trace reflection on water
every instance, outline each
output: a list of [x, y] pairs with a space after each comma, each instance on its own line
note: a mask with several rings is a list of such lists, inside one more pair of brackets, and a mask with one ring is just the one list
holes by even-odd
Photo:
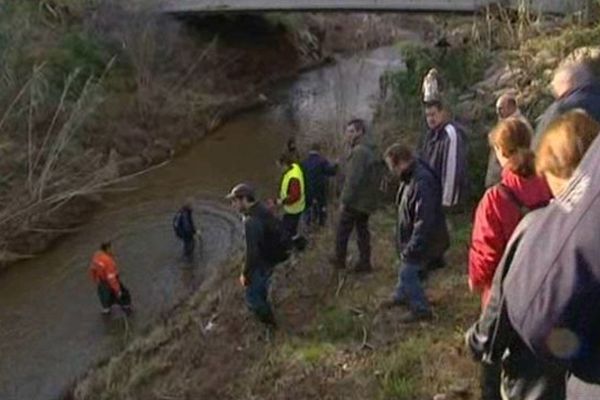
[[[275, 161], [287, 137], [325, 138], [334, 134], [351, 115], [369, 119], [374, 96], [378, 93], [379, 77], [387, 66], [398, 67], [398, 54], [391, 48], [377, 50], [362, 56], [342, 60], [336, 65], [305, 74], [290, 85], [282, 86], [275, 97], [276, 106], [241, 116], [173, 162], [130, 183], [138, 189], [111, 198], [87, 225], [40, 258], [19, 264], [0, 275], [0, 400], [55, 398], [69, 383], [100, 359], [107, 356], [125, 340], [125, 333], [119, 312], [106, 321], [100, 317], [95, 291], [87, 276], [89, 258], [100, 242], [109, 238], [113, 240], [123, 280], [131, 290], [136, 311], [131, 321], [131, 331], [138, 331], [162, 313], [167, 311], [200, 283], [206, 275], [218, 270], [236, 248], [235, 238], [239, 238], [239, 220], [217, 201], [235, 184], [241, 181], [253, 182], [263, 197], [276, 195], [277, 173]], [[189, 195], [196, 197], [196, 216], [203, 235], [203, 253], [194, 265], [188, 265], [180, 260], [180, 245], [172, 234], [171, 217]]]

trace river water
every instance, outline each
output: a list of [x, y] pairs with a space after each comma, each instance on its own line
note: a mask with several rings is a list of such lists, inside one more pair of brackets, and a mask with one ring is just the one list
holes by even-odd
[[[330, 141], [349, 117], [371, 118], [373, 102], [379, 91], [379, 78], [386, 69], [400, 67], [399, 55], [394, 48], [382, 48], [357, 56], [340, 58], [336, 64], [303, 74], [292, 82], [285, 83], [275, 90], [270, 107], [241, 115], [167, 165], [127, 183], [133, 190], [111, 196], [90, 222], [42, 256], [16, 265], [0, 275], [0, 400], [31, 400], [56, 398], [75, 379], [96, 363], [118, 350], [125, 340], [124, 320], [117, 309], [109, 319], [100, 317], [98, 301], [87, 274], [90, 257], [101, 241], [112, 238], [122, 279], [131, 291], [136, 310], [128, 325], [132, 334], [141, 331], [183, 299], [209, 274], [217, 273], [239, 247], [240, 221], [220, 199], [235, 184], [241, 181], [253, 182], [262, 198], [276, 194], [278, 173], [275, 162], [287, 139], [295, 136], [301, 144], [318, 139]], [[194, 196], [196, 217], [203, 236], [202, 252], [192, 265], [180, 260], [180, 244], [175, 240], [171, 226], [171, 217], [188, 196]]]

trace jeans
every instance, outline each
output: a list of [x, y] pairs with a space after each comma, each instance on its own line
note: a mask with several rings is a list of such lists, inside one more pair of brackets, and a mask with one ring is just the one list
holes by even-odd
[[403, 262], [403, 267], [399, 268], [398, 284], [397, 285], [394, 300], [398, 302], [403, 302], [407, 301], [412, 311], [416, 313], [429, 313], [429, 305], [420, 281], [419, 274], [421, 267], [418, 263]]
[[296, 214], [287, 214], [287, 213], [283, 215], [282, 221], [283, 227], [290, 238], [295, 238], [298, 234], [298, 228], [300, 220], [302, 213]]
[[250, 311], [253, 312], [260, 321], [266, 324], [274, 324], [274, 319], [271, 307], [268, 298], [268, 294], [270, 285], [271, 277], [270, 273], [260, 270], [255, 270], [250, 273], [250, 281], [247, 287], [246, 286], [245, 297], [246, 303]]
[[325, 226], [326, 221], [327, 217], [327, 208], [325, 199], [321, 199], [315, 198], [312, 203], [307, 209], [304, 214], [304, 218], [307, 226], [311, 226], [313, 222], [318, 224], [321, 227]]
[[371, 253], [369, 225], [368, 225], [370, 215], [350, 208], [345, 208], [340, 216], [336, 234], [336, 257], [339, 262], [345, 264], [347, 256], [347, 248], [350, 237], [355, 227], [357, 231], [357, 243], [360, 255], [359, 264], [365, 266], [370, 265]]

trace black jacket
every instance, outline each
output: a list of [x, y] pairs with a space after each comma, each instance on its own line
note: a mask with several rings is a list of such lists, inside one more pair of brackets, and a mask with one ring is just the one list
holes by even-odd
[[431, 260], [439, 259], [449, 247], [449, 237], [441, 201], [441, 185], [435, 173], [424, 161], [416, 159], [408, 171], [402, 176], [397, 196], [397, 233], [396, 242], [398, 254], [402, 260], [415, 263], [426, 263]]
[[192, 208], [185, 206], [179, 210], [174, 219], [173, 223], [175, 231], [178, 237], [185, 240], [192, 238], [196, 233], [196, 229], [192, 214]]
[[564, 400], [566, 387], [566, 372], [564, 368], [544, 361], [535, 356], [516, 332], [512, 325], [508, 316], [505, 295], [502, 284], [509, 271], [524, 234], [528, 228], [544, 210], [530, 212], [521, 222], [515, 230], [500, 262], [495, 274], [489, 301], [478, 322], [467, 331], [466, 338], [467, 346], [476, 360], [490, 364], [502, 364], [502, 387], [506, 400]]
[[262, 204], [258, 202], [250, 208], [244, 218], [244, 222], [246, 245], [246, 254], [244, 267], [242, 272], [246, 278], [250, 278], [254, 271], [259, 270], [269, 273], [274, 269], [273, 263], [268, 261], [266, 254], [268, 244], [267, 235], [268, 228], [267, 224], [275, 218], [269, 210]]

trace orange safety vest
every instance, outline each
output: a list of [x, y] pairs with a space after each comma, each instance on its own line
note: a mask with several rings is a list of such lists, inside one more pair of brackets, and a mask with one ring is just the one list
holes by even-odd
[[118, 272], [114, 258], [109, 254], [103, 251], [97, 251], [94, 255], [90, 267], [90, 275], [93, 281], [97, 284], [104, 282], [116, 293], [120, 292], [121, 288], [118, 276]]

